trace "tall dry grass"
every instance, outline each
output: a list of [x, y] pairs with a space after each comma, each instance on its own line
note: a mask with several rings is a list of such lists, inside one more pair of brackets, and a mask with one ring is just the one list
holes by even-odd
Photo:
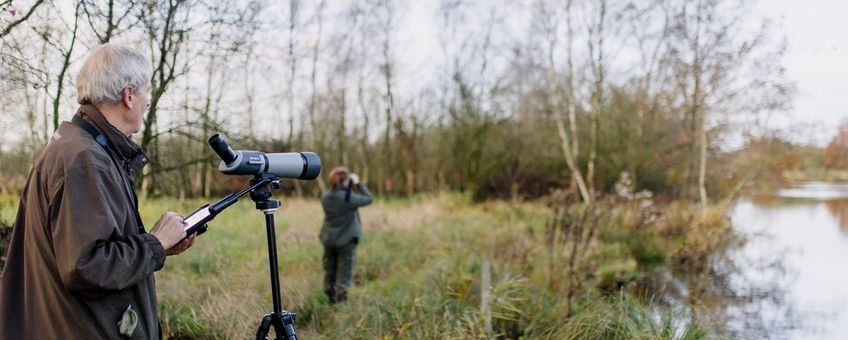
[[[693, 209], [679, 204], [647, 211], [630, 203], [612, 203], [604, 208], [601, 221], [578, 266], [568, 267], [568, 254], [553, 254], [548, 237], [552, 210], [542, 202], [495, 201], [477, 204], [460, 194], [441, 194], [382, 201], [361, 209], [365, 234], [357, 250], [354, 283], [347, 304], [331, 305], [322, 293], [321, 246], [317, 237], [323, 215], [317, 199], [285, 199], [276, 217], [283, 308], [298, 314], [296, 329], [303, 339], [539, 338], [546, 339], [690, 339], [722, 337], [720, 327], [696, 317], [697, 307], [669, 305], [667, 297], [676, 294], [641, 283], [656, 272], [699, 271], [697, 279], [711, 274], [701, 266], [715, 260], [714, 254], [721, 251], [728, 231], [720, 213], [708, 214], [710, 220], [697, 223]], [[248, 199], [224, 211], [190, 250], [179, 256], [169, 257], [163, 269], [156, 274], [161, 319], [166, 337], [173, 339], [235, 339], [252, 337], [263, 315], [272, 310], [264, 220]], [[188, 213], [205, 202], [159, 199], [142, 201], [141, 214], [148, 228], [167, 210]], [[675, 279], [678, 285], [695, 287], [698, 281]], [[579, 280], [579, 285], [567, 285], [568, 280]], [[0, 216], [10, 216], [7, 206]], [[572, 308], [565, 302], [571, 294]]]

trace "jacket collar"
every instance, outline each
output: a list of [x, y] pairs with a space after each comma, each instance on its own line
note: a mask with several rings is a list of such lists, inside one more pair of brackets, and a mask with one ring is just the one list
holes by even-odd
[[79, 109], [77, 113], [97, 128], [105, 137], [111, 150], [122, 160], [127, 163], [128, 169], [132, 177], [145, 166], [149, 163], [149, 159], [139, 146], [133, 142], [125, 135], [107, 121], [103, 115], [95, 106], [88, 104], [83, 104]]

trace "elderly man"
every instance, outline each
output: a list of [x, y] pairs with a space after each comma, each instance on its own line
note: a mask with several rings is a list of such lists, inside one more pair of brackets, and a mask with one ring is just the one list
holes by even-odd
[[148, 161], [140, 148], [129, 139], [130, 135], [139, 131], [150, 100], [151, 64], [143, 54], [126, 47], [108, 44], [96, 48], [84, 63], [76, 79], [77, 97], [81, 106], [71, 122], [63, 122], [54, 134], [51, 141], [36, 159], [20, 201], [4, 271], [0, 280], [0, 336], [9, 339], [147, 339], [160, 337], [153, 273], [163, 267], [166, 255], [178, 254], [192, 245], [195, 236], [186, 237], [181, 217], [172, 211], [163, 215], [147, 234], [138, 212], [138, 203], [132, 184], [132, 178]]

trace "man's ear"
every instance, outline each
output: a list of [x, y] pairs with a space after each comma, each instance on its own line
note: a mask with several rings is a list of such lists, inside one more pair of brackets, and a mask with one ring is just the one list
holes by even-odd
[[133, 94], [133, 90], [131, 87], [127, 87], [122, 90], [122, 101], [125, 106], [129, 109], [132, 109], [134, 103], [133, 102], [134, 98]]

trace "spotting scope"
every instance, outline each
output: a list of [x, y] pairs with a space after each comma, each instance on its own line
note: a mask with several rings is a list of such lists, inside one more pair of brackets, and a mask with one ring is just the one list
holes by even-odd
[[216, 215], [238, 201], [240, 197], [257, 189], [262, 188], [274, 183], [279, 184], [281, 178], [313, 180], [320, 174], [321, 168], [320, 158], [316, 153], [308, 152], [270, 153], [248, 150], [233, 150], [219, 134], [214, 134], [208, 141], [210, 146], [222, 160], [219, 166], [220, 171], [229, 175], [253, 175], [254, 179], [250, 186], [237, 193], [233, 193], [214, 203], [204, 205], [184, 218], [185, 230], [187, 235], [206, 232], [206, 223], [214, 219]]
[[265, 173], [273, 174], [282, 178], [313, 180], [320, 174], [321, 164], [319, 156], [313, 152], [264, 153], [259, 151], [245, 150], [234, 151], [219, 134], [214, 134], [207, 142], [222, 160], [218, 170], [227, 175], [259, 175]]

